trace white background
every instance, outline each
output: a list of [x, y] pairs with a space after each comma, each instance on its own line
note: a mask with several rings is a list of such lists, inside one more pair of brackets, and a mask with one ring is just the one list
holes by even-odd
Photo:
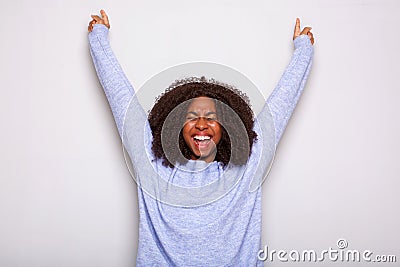
[[[400, 262], [399, 239], [400, 214], [398, 210], [400, 185], [399, 142], [400, 55], [399, 50], [400, 2], [395, 0], [277, 1], [112, 1], [87, 1], [22, 0], [18, 1], [2, 1], [0, 20], [0, 117], [2, 126], [0, 133], [0, 266], [134, 266], [138, 235], [138, 217], [136, 188], [125, 165], [120, 141], [110, 109], [97, 79], [88, 49], [87, 28], [90, 16], [103, 8], [108, 12], [111, 24], [110, 38], [113, 49], [131, 82], [136, 89], [155, 74], [171, 66], [185, 62], [206, 61], [224, 64], [245, 74], [267, 95], [273, 90], [290, 59], [293, 50], [292, 37], [295, 18], [300, 16], [303, 26], [312, 26], [316, 41], [313, 68], [305, 90], [279, 146], [272, 171], [263, 187], [263, 244], [272, 249], [298, 250], [311, 249], [318, 251], [335, 247], [338, 238], [347, 238], [349, 249], [370, 250], [377, 254], [395, 254]], [[362, 266], [358, 264], [336, 264], [331, 265]], [[292, 266], [311, 266], [293, 262]], [[269, 266], [282, 266], [277, 261]], [[379, 266], [393, 266], [397, 264], [379, 264]]]

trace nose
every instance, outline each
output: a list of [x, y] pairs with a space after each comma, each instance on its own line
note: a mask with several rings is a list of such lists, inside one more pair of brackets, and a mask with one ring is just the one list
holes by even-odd
[[203, 130], [208, 128], [208, 126], [207, 119], [203, 117], [199, 117], [196, 122], [196, 123], [195, 127], [200, 130]]

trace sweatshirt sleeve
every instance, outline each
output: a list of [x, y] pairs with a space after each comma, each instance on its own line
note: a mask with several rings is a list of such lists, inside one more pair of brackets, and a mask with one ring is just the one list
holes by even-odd
[[[273, 119], [275, 130], [275, 146], [277, 146], [285, 129], [302, 93], [312, 65], [313, 51], [313, 47], [309, 38], [307, 35], [301, 35], [294, 40], [295, 50], [289, 64], [277, 85], [269, 97], [266, 102]], [[266, 112], [265, 108], [260, 114]]]
[[[123, 137], [124, 120], [126, 113], [135, 93], [134, 89], [125, 75], [114, 54], [111, 49], [108, 39], [108, 29], [105, 25], [99, 24], [95, 24], [93, 30], [88, 34], [90, 51], [97, 74], [110, 106], [121, 138]], [[142, 116], [146, 116], [143, 113]]]

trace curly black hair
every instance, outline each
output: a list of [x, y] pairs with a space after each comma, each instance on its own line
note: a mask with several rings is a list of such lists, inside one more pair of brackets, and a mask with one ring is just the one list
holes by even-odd
[[[204, 76], [200, 78], [193, 77], [177, 80], [165, 90], [166, 91], [156, 98], [156, 102], [149, 113], [148, 118], [153, 137], [152, 147], [152, 151], [156, 159], [161, 159], [164, 166], [174, 168], [176, 162], [183, 163], [187, 162], [191, 157], [192, 152], [184, 140], [182, 130], [185, 120], [185, 116], [190, 103], [193, 99], [201, 96], [205, 96], [214, 99], [216, 105], [218, 121], [221, 125], [222, 135], [220, 142], [217, 145], [215, 160], [222, 163], [224, 169], [230, 162], [236, 165], [242, 165], [246, 163], [250, 155], [253, 143], [257, 141], [257, 135], [253, 128], [254, 122], [254, 118], [249, 99], [246, 94], [234, 87], [211, 79], [207, 80]], [[241, 124], [243, 130], [238, 130], [238, 124]], [[168, 123], [164, 123], [168, 119]]]

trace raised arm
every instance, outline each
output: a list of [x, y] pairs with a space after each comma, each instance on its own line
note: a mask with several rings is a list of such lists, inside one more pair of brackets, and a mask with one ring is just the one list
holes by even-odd
[[[88, 27], [90, 50], [98, 77], [107, 97], [109, 103], [120, 135], [124, 146], [130, 157], [136, 182], [145, 188], [154, 196], [158, 196], [157, 185], [156, 187], [158, 175], [153, 168], [152, 161], [153, 157], [150, 150], [152, 139], [151, 131], [148, 122], [146, 113], [140, 103], [133, 88], [123, 72], [123, 71], [111, 49], [108, 39], [108, 30], [109, 26], [108, 19], [103, 9], [101, 12], [102, 17], [94, 15]], [[146, 178], [151, 177], [154, 179], [143, 179], [143, 183], [141, 177]]]
[[[300, 20], [296, 18], [296, 23], [293, 37], [295, 50], [289, 64], [277, 85], [267, 100], [267, 104], [272, 115], [275, 127], [275, 145], [277, 146], [283, 133], [303, 91], [307, 79], [311, 68], [313, 55], [313, 48], [314, 38], [311, 32], [311, 27], [306, 27], [300, 32]], [[267, 112], [264, 109], [263, 112]]]
[[[250, 186], [249, 191], [254, 191], [261, 185], [267, 175], [273, 161], [274, 154], [277, 146], [296, 105], [303, 90], [312, 65], [313, 48], [312, 45], [314, 42], [313, 34], [310, 32], [311, 28], [307, 27], [300, 31], [300, 20], [297, 19], [293, 38], [295, 49], [293, 55], [289, 64], [276, 87], [271, 94], [263, 108], [256, 118], [257, 123], [255, 129], [261, 134], [260, 138], [262, 142], [257, 142], [249, 159], [249, 166], [257, 166], [254, 171], [255, 174]], [[270, 131], [272, 127], [276, 131]]]
[[100, 82], [103, 88], [109, 103], [121, 138], [123, 137], [124, 120], [129, 105], [137, 105], [137, 116], [147, 117], [136, 98], [134, 89], [125, 75], [110, 46], [108, 38], [108, 33], [110, 25], [106, 13], [101, 9], [101, 17], [96, 15], [92, 15], [93, 20], [89, 24], [88, 29], [89, 33], [88, 37], [89, 39], [90, 51], [97, 74]]

